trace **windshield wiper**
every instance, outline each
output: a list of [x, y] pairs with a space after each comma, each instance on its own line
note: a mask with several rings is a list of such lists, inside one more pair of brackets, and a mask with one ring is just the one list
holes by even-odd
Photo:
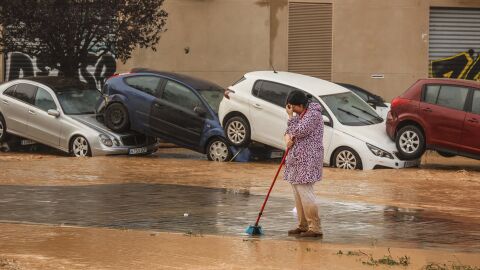
[[373, 117], [378, 120], [382, 121], [383, 123], [383, 118], [379, 117], [381, 116], [375, 115], [365, 110], [355, 106], [352, 106], [352, 108], [354, 108], [363, 112], [364, 113], [369, 115]]
[[352, 116], [356, 117], [357, 119], [364, 120], [364, 122], [368, 123], [369, 124], [375, 124], [375, 123], [367, 119], [361, 117], [349, 111], [345, 110], [341, 108], [337, 108], [337, 110], [341, 111]]

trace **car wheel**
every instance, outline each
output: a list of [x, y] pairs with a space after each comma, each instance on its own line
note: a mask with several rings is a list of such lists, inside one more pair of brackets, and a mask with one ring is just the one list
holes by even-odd
[[0, 142], [5, 142], [7, 139], [7, 135], [8, 135], [6, 130], [7, 130], [5, 121], [2, 115], [0, 115]]
[[207, 156], [208, 160], [212, 161], [225, 162], [230, 161], [233, 155], [232, 151], [231, 150], [226, 141], [220, 138], [216, 138], [212, 140], [208, 143], [207, 150]]
[[72, 140], [70, 148], [71, 152], [74, 157], [84, 157], [91, 156], [91, 150], [88, 142], [87, 139], [82, 136], [77, 136]]
[[228, 142], [235, 146], [245, 146], [249, 144], [250, 140], [250, 127], [247, 121], [244, 117], [240, 116], [236, 116], [231, 118], [226, 122], [225, 128], [225, 132]]
[[342, 169], [353, 170], [357, 169], [361, 170], [363, 167], [361, 159], [357, 152], [352, 149], [348, 147], [341, 147], [335, 151], [333, 158], [334, 163], [334, 167]]
[[455, 154], [439, 151], [436, 152], [440, 155], [440, 156], [448, 158], [454, 157], [456, 156]]
[[110, 105], [106, 108], [104, 120], [107, 127], [116, 132], [121, 132], [126, 131], [129, 127], [129, 121], [128, 112], [126, 108], [122, 104], [118, 103], [114, 103]]
[[425, 151], [425, 141], [423, 132], [417, 127], [412, 125], [410, 125], [402, 128], [398, 131], [395, 139], [397, 150], [399, 151], [399, 155], [401, 159], [410, 160], [416, 159], [421, 157]]

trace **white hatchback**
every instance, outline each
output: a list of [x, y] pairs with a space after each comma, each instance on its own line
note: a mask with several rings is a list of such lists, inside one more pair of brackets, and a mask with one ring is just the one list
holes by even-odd
[[285, 111], [285, 103], [290, 92], [294, 90], [301, 90], [312, 96], [312, 102], [319, 102], [323, 108], [324, 127], [324, 164], [345, 169], [403, 168], [419, 165], [419, 160], [411, 161], [402, 161], [396, 157], [396, 147], [386, 133], [384, 120], [363, 100], [346, 88], [324, 80], [295, 73], [267, 71], [258, 71], [245, 74], [240, 80], [226, 90], [225, 96], [220, 105], [219, 116], [227, 138], [235, 146], [244, 147], [253, 141], [280, 149], [285, 149], [283, 135], [287, 126], [287, 115]]

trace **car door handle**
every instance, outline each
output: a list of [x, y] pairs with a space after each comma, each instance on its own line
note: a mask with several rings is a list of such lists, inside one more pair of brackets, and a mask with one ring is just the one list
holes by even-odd
[[154, 105], [156, 108], [160, 108], [164, 106], [158, 103], [154, 103]]
[[28, 110], [29, 114], [34, 115], [36, 115], [36, 112], [32, 110]]
[[478, 123], [479, 121], [477, 119], [473, 118], [466, 120], [473, 123]]
[[10, 104], [9, 103], [7, 100], [3, 100], [2, 98], [2, 103], [6, 104]]
[[423, 111], [428, 112], [432, 112], [432, 109], [428, 108], [424, 108]]
[[258, 104], [253, 104], [253, 108], [254, 107], [258, 109], [262, 109], [262, 106]]

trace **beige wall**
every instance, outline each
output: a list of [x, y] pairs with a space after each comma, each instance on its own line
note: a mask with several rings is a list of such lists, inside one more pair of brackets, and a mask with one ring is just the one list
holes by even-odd
[[[223, 86], [227, 86], [238, 79], [242, 74], [252, 70], [270, 69], [270, 8], [264, 1], [252, 0], [167, 0], [164, 7], [169, 14], [167, 25], [168, 30], [162, 36], [156, 52], [141, 49], [136, 51], [126, 65], [119, 63], [118, 72], [128, 71], [131, 67], [146, 67], [189, 74], [214, 81]], [[189, 54], [184, 52], [188, 46]]]
[[[480, 7], [480, 1], [476, 0], [376, 0], [334, 0], [333, 29], [333, 80], [353, 83], [380, 95], [389, 100], [402, 93], [419, 78], [428, 76], [428, 39], [429, 12], [430, 6], [473, 7]], [[374, 74], [383, 74], [385, 79], [374, 79], [370, 77]]]
[[[168, 31], [163, 34], [156, 53], [148, 49], [137, 50], [125, 65], [119, 63], [118, 71], [123, 72], [133, 67], [148, 67], [163, 70], [185, 73], [211, 80], [223, 86], [228, 86], [247, 71], [270, 69], [272, 64], [277, 70], [286, 70], [288, 66], [288, 2], [294, 0], [165, 0], [165, 8], [169, 13], [167, 24]], [[301, 0], [301, 2], [333, 3], [333, 55], [332, 76], [333, 81], [353, 83], [380, 95], [389, 100], [400, 94], [419, 78], [428, 76], [428, 27], [430, 6], [469, 7], [480, 7], [480, 0]], [[370, 77], [374, 74], [384, 75], [384, 79], [374, 79]], [[190, 47], [190, 52], [185, 54], [185, 47]]]
[[[333, 59], [333, 80], [340, 82], [349, 82], [379, 94], [388, 100], [401, 93], [417, 79], [428, 76], [428, 2], [416, 0], [339, 0], [334, 2]], [[375, 74], [384, 75], [384, 79], [375, 79], [370, 76]]]

